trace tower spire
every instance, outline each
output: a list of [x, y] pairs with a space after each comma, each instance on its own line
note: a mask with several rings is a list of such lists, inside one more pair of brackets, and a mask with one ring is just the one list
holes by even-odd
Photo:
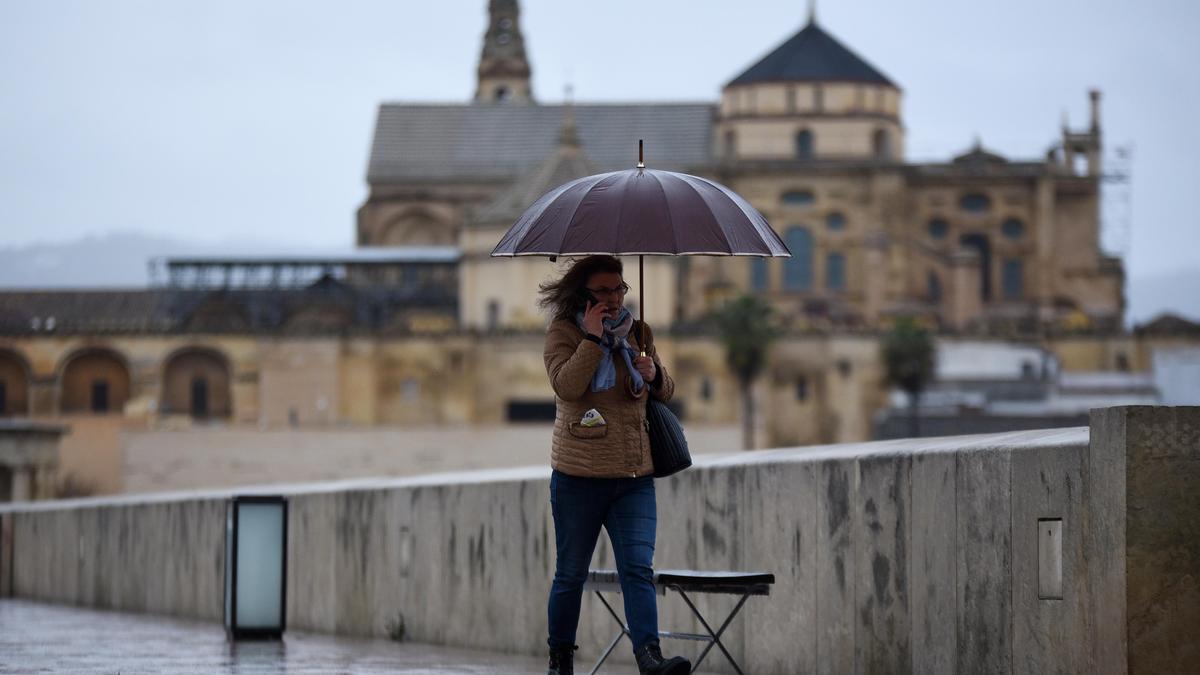
[[808, 0], [808, 24], [816, 24], [816, 8], [817, 0]]
[[519, 9], [517, 0], [488, 0], [489, 23], [485, 35], [477, 72], [477, 87], [474, 98], [477, 103], [529, 102], [533, 99], [530, 81], [531, 69], [526, 55], [523, 38], [518, 22]]
[[577, 148], [580, 144], [577, 129], [575, 124], [573, 91], [573, 87], [569, 84], [565, 86], [562, 124], [559, 134], [559, 146], [569, 148]]

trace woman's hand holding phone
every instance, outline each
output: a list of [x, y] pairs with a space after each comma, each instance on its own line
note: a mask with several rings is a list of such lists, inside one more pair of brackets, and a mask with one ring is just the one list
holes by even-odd
[[584, 310], [583, 324], [584, 328], [588, 333], [597, 337], [602, 337], [604, 329], [603, 324], [603, 318], [605, 311], [605, 306], [601, 303], [593, 303], [588, 300]]

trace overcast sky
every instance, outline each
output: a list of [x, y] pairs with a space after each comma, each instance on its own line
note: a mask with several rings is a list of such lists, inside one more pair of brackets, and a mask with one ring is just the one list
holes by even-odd
[[[229, 0], [0, 0], [0, 247], [63, 240], [116, 231], [134, 231], [209, 242], [257, 240], [296, 246], [351, 246], [355, 210], [366, 196], [364, 176], [376, 106], [382, 100], [466, 102], [474, 89], [474, 69], [486, 20], [486, 0], [300, 2]], [[1087, 124], [1087, 89], [1098, 86], [1104, 93], [1102, 119], [1107, 147], [1132, 146], [1132, 231], [1127, 264], [1131, 277], [1197, 267], [1200, 228], [1194, 204], [1200, 185], [1200, 40], [1200, 3], [1187, 0], [1114, 1], [825, 0], [818, 5], [819, 23], [903, 87], [909, 159], [944, 159], [967, 148], [978, 134], [988, 148], [1013, 157], [1040, 158], [1057, 136], [1064, 111], [1077, 128]], [[579, 101], [716, 100], [721, 86], [801, 27], [807, 12], [804, 1], [611, 0], [601, 3], [566, 0], [523, 0], [521, 24], [534, 71], [535, 96], [556, 103], [570, 81]]]

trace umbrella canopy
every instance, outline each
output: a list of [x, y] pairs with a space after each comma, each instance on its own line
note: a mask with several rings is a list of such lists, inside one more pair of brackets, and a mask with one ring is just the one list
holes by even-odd
[[632, 169], [588, 176], [563, 184], [542, 196], [520, 216], [494, 249], [490, 256], [578, 256], [594, 254], [627, 255], [690, 255], [790, 257], [790, 252], [763, 216], [738, 194], [715, 181], [691, 175], [639, 167]]

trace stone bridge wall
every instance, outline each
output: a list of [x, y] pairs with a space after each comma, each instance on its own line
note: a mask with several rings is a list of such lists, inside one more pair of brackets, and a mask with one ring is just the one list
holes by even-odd
[[[1126, 672], [1183, 672], [1184, 664], [1200, 662], [1194, 635], [1200, 634], [1200, 439], [1200, 408], [1132, 408], [1097, 410], [1088, 428], [774, 450], [709, 458], [680, 476], [658, 482], [657, 568], [768, 570], [778, 577], [772, 596], [752, 599], [727, 634], [727, 644], [749, 673], [852, 672]], [[545, 649], [545, 604], [554, 559], [546, 467], [375, 481], [351, 481], [269, 489], [290, 495], [287, 605], [289, 628], [383, 637], [388, 623], [402, 618], [410, 641], [539, 654]], [[0, 562], [16, 597], [219, 620], [222, 612], [223, 509], [226, 492], [8, 506], [0, 510], [9, 539]], [[1039, 547], [1043, 519], [1062, 519], [1061, 599], [1039, 598]], [[610, 620], [593, 597], [585, 600], [578, 641], [585, 659], [596, 655], [612, 634]], [[699, 631], [677, 595], [660, 598], [661, 628]], [[732, 596], [702, 598], [700, 608], [712, 618], [733, 606]], [[612, 567], [611, 548], [602, 536], [593, 565]], [[695, 643], [672, 643], [668, 649], [694, 653]], [[725, 667], [718, 654], [707, 667]]]

